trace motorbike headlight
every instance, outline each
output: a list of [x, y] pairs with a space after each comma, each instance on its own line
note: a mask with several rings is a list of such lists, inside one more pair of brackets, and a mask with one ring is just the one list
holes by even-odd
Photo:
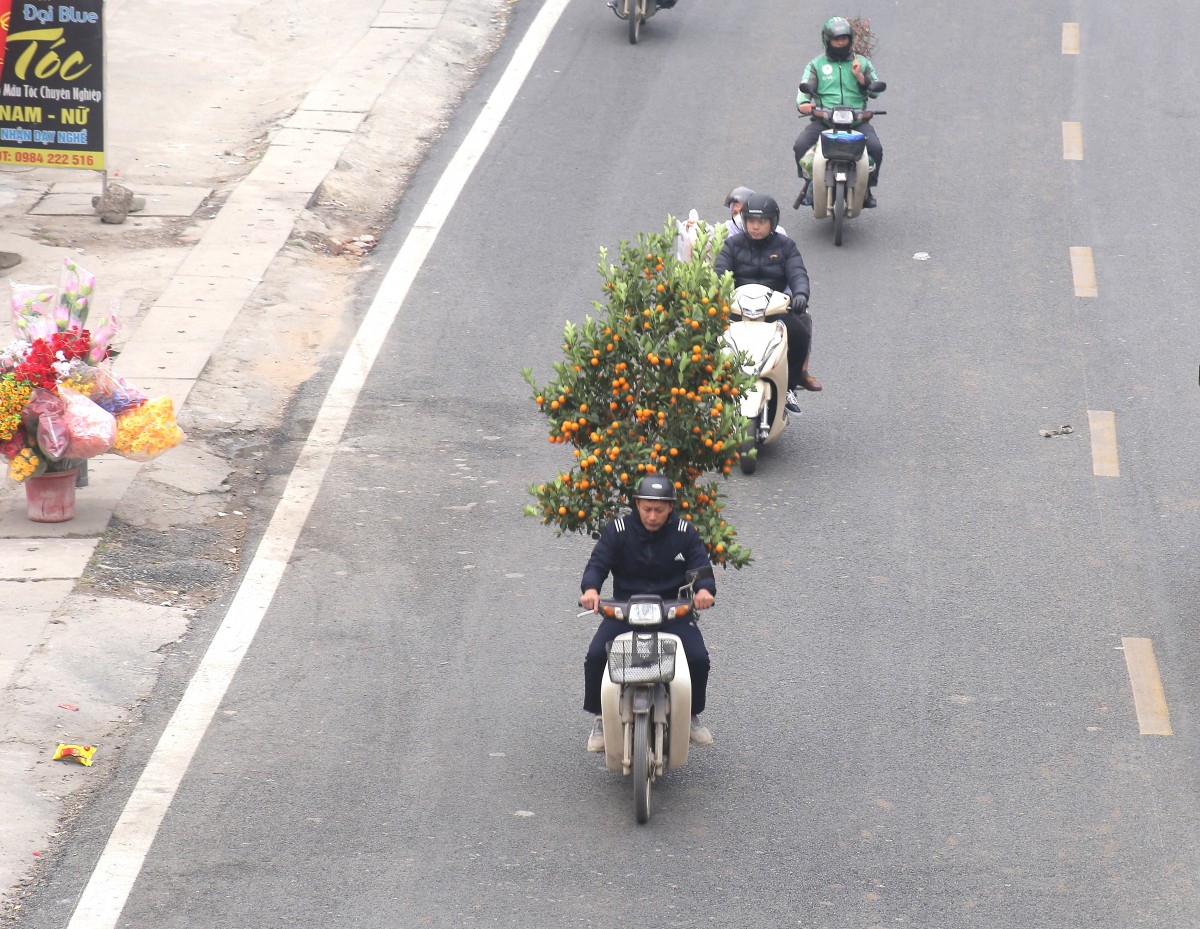
[[660, 625], [663, 621], [661, 604], [655, 603], [631, 603], [628, 621], [629, 625]]

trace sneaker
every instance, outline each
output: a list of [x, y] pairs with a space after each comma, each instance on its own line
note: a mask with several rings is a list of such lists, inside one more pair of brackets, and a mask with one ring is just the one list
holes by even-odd
[[691, 744], [702, 747], [711, 745], [713, 742], [713, 737], [711, 732], [704, 724], [699, 721], [698, 716], [693, 715], [691, 719], [690, 738]]
[[794, 390], [788, 389], [787, 393], [785, 406], [788, 412], [794, 415], [799, 415], [802, 411]]
[[587, 742], [587, 751], [591, 753], [605, 752], [605, 741], [602, 716], [596, 715], [594, 725]]
[[873, 192], [873, 188], [869, 187], [864, 198], [863, 207], [868, 209], [877, 207], [877, 202]]

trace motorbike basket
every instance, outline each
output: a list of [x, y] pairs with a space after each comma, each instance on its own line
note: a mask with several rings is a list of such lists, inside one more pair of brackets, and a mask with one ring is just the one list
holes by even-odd
[[842, 160], [856, 162], [860, 159], [865, 149], [866, 143], [865, 137], [862, 133], [854, 131], [848, 132], [839, 132], [828, 130], [821, 134], [821, 148], [822, 154], [826, 160]]
[[613, 682], [620, 685], [635, 684], [669, 683], [675, 676], [676, 642], [661, 639], [655, 634], [636, 635], [631, 639], [614, 640], [609, 646], [608, 663], [609, 675]]

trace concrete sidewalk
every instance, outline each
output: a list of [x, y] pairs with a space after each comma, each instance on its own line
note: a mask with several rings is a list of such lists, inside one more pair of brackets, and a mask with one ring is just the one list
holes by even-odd
[[[141, 178], [127, 169], [116, 179], [149, 200], [141, 217], [180, 215], [203, 230], [193, 244], [166, 252], [159, 287], [145, 297], [146, 310], [127, 322], [116, 370], [152, 396], [170, 395], [186, 430], [190, 413], [189, 398], [241, 314], [262, 309], [251, 300], [327, 182], [383, 99], [409, 113], [409, 121], [389, 129], [405, 139], [433, 139], [470, 76], [467, 64], [478, 64], [498, 43], [509, 2], [489, 0], [349, 0], [331, 42], [336, 57], [310, 59], [303, 102], [263, 132], [254, 111], [244, 127], [248, 137], [205, 140], [214, 150], [228, 144], [248, 167], [213, 213], [209, 178]], [[185, 635], [189, 612], [176, 606], [74, 594], [114, 514], [148, 469], [163, 483], [202, 493], [213, 491], [227, 469], [198, 470], [197, 459], [212, 458], [212, 450], [185, 445], [145, 466], [110, 455], [90, 461], [88, 486], [77, 493], [76, 517], [67, 523], [41, 524], [27, 520], [23, 488], [6, 479], [0, 492], [0, 821], [1, 916], [18, 912], [21, 885], [36, 880], [36, 865], [52, 856], [64, 798], [99, 776], [94, 769], [49, 760], [58, 741], [101, 741], [129, 722], [131, 707], [153, 687], [162, 646]], [[8, 272], [15, 282], [47, 280], [65, 252], [38, 243], [37, 224], [44, 216], [76, 216], [83, 229], [99, 223], [89, 201], [100, 185], [71, 172], [37, 171], [19, 176], [0, 174], [0, 247], [26, 256], [24, 264]], [[141, 104], [165, 112], [193, 90], [179, 85], [174, 56], [160, 56], [157, 67], [124, 77], [110, 39], [107, 115], [122, 108], [121, 80], [136, 81]], [[145, 290], [148, 276], [138, 255], [116, 252], [77, 259], [96, 275], [99, 296], [117, 279]], [[110, 0], [107, 24], [111, 31], [151, 23], [164, 30], [172, 19], [153, 20], [148, 1]], [[326, 4], [277, 0], [268, 4], [283, 24], [291, 16], [329, 16]], [[129, 35], [131, 46], [170, 48], [177, 35]], [[271, 91], [272, 69], [260, 68], [250, 90], [256, 105]], [[403, 186], [404, 176], [380, 180], [380, 202]], [[262, 15], [261, 4], [246, 3], [236, 19]], [[356, 38], [344, 26], [358, 15]], [[459, 67], [459, 78], [449, 77], [448, 63]], [[185, 120], [176, 131], [192, 132]]]

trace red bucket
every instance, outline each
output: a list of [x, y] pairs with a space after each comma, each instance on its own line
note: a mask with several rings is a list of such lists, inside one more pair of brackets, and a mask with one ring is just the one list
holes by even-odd
[[73, 518], [75, 509], [75, 489], [78, 469], [73, 468], [65, 471], [48, 472], [26, 478], [24, 482], [26, 495], [28, 518], [33, 521], [42, 522], [63, 522]]

